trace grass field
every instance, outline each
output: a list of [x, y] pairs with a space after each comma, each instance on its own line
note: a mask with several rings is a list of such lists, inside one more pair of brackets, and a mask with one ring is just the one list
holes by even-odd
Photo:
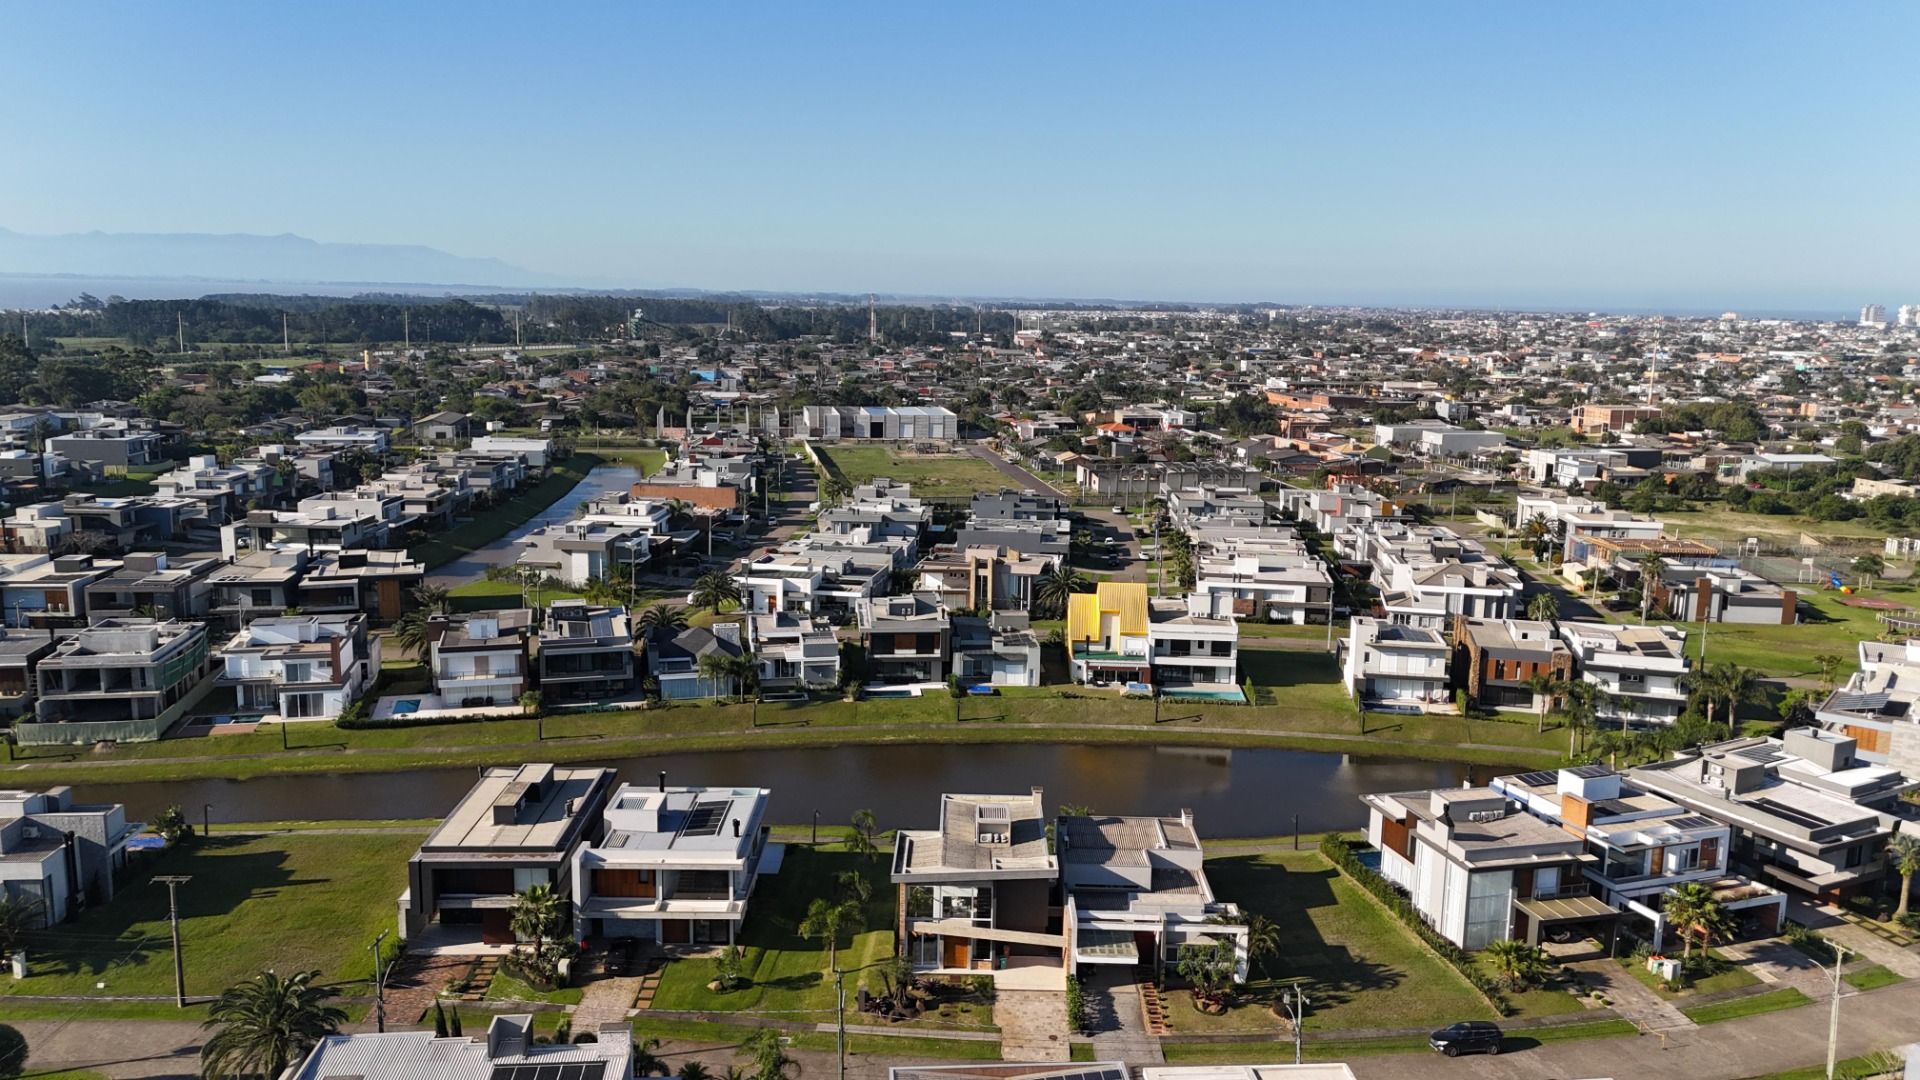
[[[1425, 1034], [1377, 1038], [1344, 1038], [1337, 1033], [1327, 1036], [1307, 1035], [1302, 1049], [1305, 1060], [1328, 1062], [1382, 1054], [1431, 1054]], [[1167, 1043], [1162, 1048], [1168, 1064], [1188, 1065], [1240, 1063], [1245, 1064], [1268, 1064], [1276, 1060], [1276, 1046], [1269, 1042], [1239, 1042], [1231, 1043]], [[1639, 1031], [1629, 1022], [1618, 1018], [1558, 1024], [1512, 1032], [1506, 1038], [1502, 1048], [1511, 1051], [1523, 1050], [1543, 1043], [1636, 1035]]]
[[188, 996], [205, 998], [268, 968], [284, 973], [318, 968], [325, 983], [343, 987], [366, 981], [371, 969], [370, 942], [393, 922], [393, 902], [406, 883], [406, 860], [420, 843], [417, 832], [397, 829], [389, 835], [290, 834], [244, 837], [215, 835], [136, 862], [111, 901], [53, 929], [33, 933], [26, 944], [34, 967], [30, 979], [0, 983], [0, 1002], [8, 994], [172, 997], [173, 983], [167, 916], [168, 890], [149, 881], [154, 874], [187, 874], [194, 880], [178, 888]]
[[1881, 965], [1876, 964], [1845, 973], [1842, 977], [1847, 984], [1859, 990], [1871, 990], [1905, 981], [1904, 977]]
[[1767, 539], [1781, 544], [1797, 546], [1802, 533], [1822, 541], [1881, 540], [1887, 535], [1886, 531], [1863, 521], [1820, 521], [1800, 515], [1769, 515], [1739, 512], [1722, 507], [1685, 511], [1662, 511], [1653, 515], [1666, 524], [1668, 534], [1681, 537], [1739, 541], [1752, 537]]
[[1797, 989], [1789, 987], [1759, 994], [1727, 999], [1681, 1009], [1685, 1015], [1699, 1024], [1709, 1024], [1794, 1008], [1811, 1003], [1811, 999]]
[[536, 516], [568, 493], [601, 459], [594, 454], [582, 452], [554, 464], [545, 478], [517, 492], [503, 505], [476, 515], [474, 519], [416, 544], [409, 549], [415, 559], [431, 570], [489, 544]]
[[1619, 958], [1619, 963], [1638, 981], [1668, 1000], [1690, 1000], [1706, 994], [1758, 985], [1760, 980], [1745, 969], [1726, 961], [1713, 952], [1715, 958], [1721, 960], [1721, 969], [1708, 976], [1694, 980], [1687, 989], [1676, 992], [1669, 990], [1659, 978], [1642, 963], [1635, 962], [1629, 957]]
[[[887, 880], [885, 859], [855, 855], [839, 845], [789, 846], [780, 872], [759, 882], [751, 917], [744, 923], [739, 941], [744, 947], [748, 986], [720, 994], [707, 987], [715, 976], [712, 961], [698, 958], [672, 961], [665, 967], [653, 1004], [663, 1010], [758, 1013], [790, 1020], [831, 1021], [835, 1015], [834, 988], [828, 973], [828, 953], [823, 942], [799, 934], [811, 900], [843, 895], [837, 879], [843, 872], [863, 875], [871, 890], [858, 926], [843, 932], [837, 962], [844, 971], [865, 967], [893, 953], [894, 894]], [[847, 990], [850, 1001], [861, 982], [849, 978]]]
[[[1774, 677], [1803, 677], [1817, 674], [1816, 656], [1828, 653], [1843, 660], [1839, 676], [1843, 681], [1857, 666], [1857, 643], [1878, 638], [1884, 626], [1874, 611], [1841, 603], [1841, 594], [1806, 585], [1799, 596], [1816, 614], [1792, 626], [1770, 626], [1715, 623], [1706, 627], [1706, 653], [1708, 664], [1728, 661]], [[1920, 591], [1904, 583], [1865, 590], [1863, 596], [1920, 607]], [[1687, 624], [1689, 657], [1699, 657], [1701, 624]]]
[[816, 444], [815, 450], [829, 467], [839, 472], [849, 483], [857, 485], [881, 476], [912, 485], [915, 496], [954, 496], [996, 491], [1013, 486], [1013, 481], [990, 463], [970, 455], [957, 453], [925, 455], [890, 448], [837, 446], [828, 449]]
[[1281, 935], [1278, 954], [1261, 965], [1275, 980], [1311, 979], [1313, 1004], [1304, 1022], [1307, 1033], [1387, 1027], [1435, 1027], [1465, 1019], [1496, 1019], [1492, 1007], [1459, 974], [1432, 954], [1382, 907], [1344, 877], [1315, 850], [1226, 855], [1207, 860], [1206, 869], [1216, 895], [1275, 920]]

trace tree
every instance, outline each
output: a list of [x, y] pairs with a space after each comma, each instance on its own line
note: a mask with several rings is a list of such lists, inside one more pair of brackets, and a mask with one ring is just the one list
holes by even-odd
[[193, 829], [187, 820], [181, 807], [177, 804], [168, 807], [159, 814], [154, 825], [155, 832], [162, 837], [165, 842], [171, 845], [191, 837], [193, 833]]
[[797, 1064], [788, 1056], [781, 1032], [770, 1028], [758, 1028], [740, 1043], [740, 1049], [750, 1061], [748, 1075], [749, 1080], [789, 1080], [797, 1070]]
[[1557, 620], [1558, 604], [1556, 597], [1549, 591], [1544, 591], [1537, 594], [1528, 601], [1526, 612], [1528, 619], [1545, 622], [1551, 622]]
[[243, 1077], [273, 1080], [326, 1036], [336, 1033], [347, 1018], [345, 1010], [324, 1003], [333, 991], [313, 984], [321, 973], [314, 971], [301, 972], [284, 979], [269, 970], [225, 990], [211, 1006], [203, 1028], [215, 1031], [201, 1047], [202, 1075], [208, 1080], [236, 1080]]
[[879, 849], [877, 839], [879, 832], [876, 817], [871, 809], [862, 808], [855, 811], [851, 819], [852, 830], [848, 842], [848, 848], [855, 853], [865, 856], [870, 859], [878, 855]]
[[852, 494], [851, 485], [844, 479], [837, 475], [830, 475], [821, 483], [820, 490], [823, 500], [830, 505], [838, 505]]
[[631, 1066], [635, 1077], [658, 1076], [670, 1075], [670, 1068], [657, 1052], [661, 1046], [661, 1040], [657, 1038], [634, 1038], [631, 1044]]
[[1180, 951], [1176, 970], [1181, 977], [1191, 984], [1195, 1000], [1200, 1003], [1214, 1003], [1220, 1000], [1233, 979], [1236, 963], [1233, 944], [1222, 941], [1185, 946]]
[[451, 601], [450, 590], [444, 586], [422, 583], [412, 589], [412, 596], [419, 607], [435, 614], [451, 614]]
[[1534, 696], [1536, 704], [1537, 722], [1537, 731], [1543, 733], [1545, 715], [1555, 707], [1558, 696], [1562, 691], [1562, 681], [1557, 676], [1544, 672], [1537, 672], [1526, 679], [1526, 685]]
[[702, 1063], [697, 1061], [690, 1060], [683, 1063], [675, 1073], [676, 1080], [715, 1080], [714, 1075], [709, 1068]]
[[1712, 665], [1698, 677], [1700, 690], [1708, 702], [1708, 721], [1713, 721], [1715, 702], [1726, 705], [1726, 718], [1730, 737], [1736, 734], [1738, 707], [1743, 704], [1757, 704], [1766, 702], [1764, 686], [1755, 674], [1730, 662], [1722, 662]]
[[1600, 690], [1598, 686], [1584, 679], [1576, 679], [1562, 683], [1563, 698], [1562, 713], [1568, 722], [1569, 732], [1569, 758], [1576, 753], [1576, 739], [1582, 730], [1592, 725], [1597, 718]]
[[1920, 873], [1920, 836], [1910, 833], [1897, 833], [1889, 839], [1887, 846], [1887, 857], [1890, 865], [1901, 879], [1900, 897], [1894, 916], [1895, 920], [1903, 920], [1908, 916], [1912, 880], [1916, 873]]
[[27, 933], [40, 927], [44, 921], [44, 909], [37, 899], [23, 896], [17, 897], [0, 892], [0, 960], [10, 957], [19, 947]]
[[1641, 617], [1643, 622], [1649, 618], [1656, 588], [1661, 583], [1666, 564], [1664, 559], [1656, 553], [1648, 551], [1638, 561], [1642, 599]]
[[698, 670], [702, 678], [708, 681], [715, 697], [723, 696], [722, 691], [723, 685], [730, 683], [735, 670], [733, 665], [734, 657], [720, 652], [713, 652], [701, 656], [698, 662]]
[[1061, 618], [1065, 616], [1072, 594], [1092, 591], [1093, 583], [1077, 570], [1061, 562], [1039, 575], [1034, 586], [1034, 614], [1041, 618]]
[[1670, 927], [1681, 936], [1683, 947], [1683, 963], [1689, 960], [1695, 937], [1706, 943], [1729, 934], [1733, 924], [1732, 918], [1710, 887], [1703, 883], [1693, 882], [1674, 887], [1667, 894], [1661, 907]]
[[421, 653], [427, 643], [428, 631], [431, 616], [425, 608], [415, 608], [405, 612], [395, 621], [388, 635], [393, 644], [404, 652]]
[[637, 629], [644, 640], [675, 636], [689, 627], [686, 609], [663, 602], [655, 602], [640, 612], [637, 621]]
[[1844, 664], [1843, 659], [1837, 655], [1826, 653], [1815, 655], [1813, 661], [1823, 686], [1830, 688], [1836, 684], [1838, 673]]
[[525, 714], [529, 716], [535, 716], [541, 712], [542, 704], [542, 695], [540, 691], [530, 690], [520, 695], [518, 701]]
[[1491, 967], [1502, 986], [1511, 991], [1519, 991], [1538, 984], [1550, 969], [1550, 961], [1542, 948], [1509, 939], [1492, 941], [1483, 951], [1482, 956]]
[[1883, 573], [1885, 569], [1885, 563], [1881, 556], [1869, 552], [1856, 557], [1851, 561], [1851, 569], [1862, 578], [1863, 587], [1871, 587], [1873, 578]]
[[831, 901], [823, 897], [815, 897], [810, 903], [805, 916], [798, 926], [798, 932], [804, 937], [812, 938], [824, 945], [828, 953], [827, 967], [830, 972], [835, 970], [838, 941], [844, 926], [854, 919], [856, 912], [852, 905], [844, 901]]
[[534, 963], [537, 967], [543, 962], [545, 945], [557, 935], [562, 925], [563, 902], [548, 884], [534, 884], [516, 895], [510, 910], [509, 927], [516, 936], [532, 943]]
[[590, 603], [609, 607], [624, 604], [630, 595], [625, 583], [617, 583], [602, 576], [594, 576], [587, 581], [582, 591], [583, 597]]
[[1281, 938], [1279, 927], [1272, 919], [1260, 914], [1252, 914], [1245, 920], [1248, 932], [1246, 942], [1249, 960], [1260, 965], [1263, 974], [1267, 973], [1264, 964], [1265, 959], [1278, 955]]
[[859, 869], [840, 871], [835, 876], [836, 885], [841, 894], [851, 903], [866, 904], [872, 897], [872, 883], [867, 874]]
[[717, 615], [727, 603], [739, 602], [740, 596], [739, 590], [732, 578], [720, 571], [710, 571], [697, 579], [689, 597], [692, 607], [697, 610], [709, 610]]

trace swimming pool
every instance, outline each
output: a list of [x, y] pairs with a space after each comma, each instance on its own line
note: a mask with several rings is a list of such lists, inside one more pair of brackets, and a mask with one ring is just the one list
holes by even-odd
[[1193, 689], [1187, 688], [1162, 688], [1162, 697], [1177, 699], [1223, 701], [1241, 703], [1245, 701], [1244, 692], [1238, 689], [1228, 690]]
[[403, 699], [395, 702], [391, 711], [393, 716], [414, 714], [419, 710], [421, 703], [418, 699]]

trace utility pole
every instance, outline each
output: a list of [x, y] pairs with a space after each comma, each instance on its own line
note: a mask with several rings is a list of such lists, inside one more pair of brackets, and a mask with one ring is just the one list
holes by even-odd
[[180, 1008], [186, 1008], [183, 964], [177, 903], [177, 887], [192, 881], [191, 875], [161, 875], [151, 879], [154, 883], [166, 885], [169, 893], [169, 909], [176, 989], [176, 1005]]
[[[846, 1080], [846, 1045], [844, 972], [839, 969], [836, 963], [834, 973], [837, 1003], [837, 1042], [838, 1076], [839, 1080]], [[1831, 1080], [1831, 1063], [1829, 1069], [1829, 1080]]]
[[378, 1033], [385, 1033], [384, 991], [384, 983], [388, 968], [383, 968], [381, 960], [380, 947], [390, 931], [383, 929], [370, 946], [373, 957], [375, 986], [376, 990], [376, 1021]]
[[184, 318], [182, 312], [176, 312], [178, 350], [179, 354], [184, 355], [185, 351], [184, 342]]
[[1829, 1039], [1825, 1075], [1827, 1080], [1833, 1080], [1835, 1075], [1840, 1011], [1840, 1001], [1842, 986], [1842, 968], [1846, 951], [1841, 945], [1833, 944], [1835, 955], [1833, 976], [1834, 985], [1830, 1014]]
[[283, 354], [290, 354], [290, 334], [288, 322], [288, 314], [283, 311], [282, 319], [283, 323]]

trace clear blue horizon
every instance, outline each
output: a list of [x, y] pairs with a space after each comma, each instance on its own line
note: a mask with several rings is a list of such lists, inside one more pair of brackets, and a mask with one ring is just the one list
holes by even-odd
[[1834, 311], [1920, 301], [1920, 144], [1904, 133], [1915, 97], [1905, 8], [1878, 4], [1519, 5], [1150, 5], [780, 6], [234, 5], [10, 8], [10, 61], [0, 67], [0, 139], [15, 167], [0, 171], [0, 225], [25, 232], [293, 233], [322, 241], [427, 245], [460, 255], [492, 257], [582, 286], [1625, 309]]

